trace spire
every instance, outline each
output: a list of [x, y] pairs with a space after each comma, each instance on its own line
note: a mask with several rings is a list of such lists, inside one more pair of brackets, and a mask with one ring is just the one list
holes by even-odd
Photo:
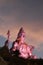
[[10, 30], [8, 30], [7, 34], [7, 38], [9, 42], [10, 34]]
[[10, 30], [8, 30], [7, 35], [7, 40], [5, 42], [5, 46], [8, 47], [9, 46], [9, 42], [10, 34]]
[[19, 37], [23, 34], [21, 33], [25, 33], [23, 27], [21, 27], [18, 33], [18, 37]]

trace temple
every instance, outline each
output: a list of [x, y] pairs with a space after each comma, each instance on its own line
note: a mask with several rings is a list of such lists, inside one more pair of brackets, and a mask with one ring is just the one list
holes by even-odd
[[18, 57], [26, 59], [32, 58], [30, 59], [37, 59], [37, 57], [36, 56], [32, 54], [32, 50], [34, 49], [34, 46], [31, 45], [29, 46], [30, 45], [25, 42], [25, 33], [23, 27], [21, 27], [18, 33], [16, 40], [14, 41], [11, 49], [12, 55], [18, 55]]

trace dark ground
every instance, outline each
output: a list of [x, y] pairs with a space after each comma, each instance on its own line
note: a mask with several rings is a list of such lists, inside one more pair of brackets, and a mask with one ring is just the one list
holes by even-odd
[[22, 58], [20, 58], [16, 55], [12, 56], [11, 53], [10, 53], [8, 48], [4, 46], [1, 48], [0, 49], [0, 65], [43, 65], [43, 59], [35, 59], [37, 60], [32, 59], [28, 59], [26, 60]]

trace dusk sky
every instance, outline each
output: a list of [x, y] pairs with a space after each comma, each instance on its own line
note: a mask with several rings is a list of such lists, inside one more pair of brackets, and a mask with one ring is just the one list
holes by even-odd
[[[16, 39], [17, 35], [18, 32], [21, 27], [23, 27], [26, 34], [26, 43], [28, 43], [30, 45], [34, 45], [36, 49], [35, 51], [37, 52], [33, 52], [37, 55], [40, 55], [38, 56], [42, 58], [43, 58], [43, 0], [0, 0], [0, 35], [4, 35], [3, 36], [7, 37], [6, 34], [8, 30], [9, 29], [11, 33], [10, 32], [11, 35], [10, 40], [12, 40], [12, 41]], [[39, 53], [40, 53], [41, 54], [39, 54]]]

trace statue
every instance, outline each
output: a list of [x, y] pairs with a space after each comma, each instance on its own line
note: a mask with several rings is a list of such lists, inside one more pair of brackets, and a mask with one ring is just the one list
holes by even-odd
[[[32, 46], [31, 45], [29, 46], [28, 44], [26, 44], [26, 42], [24, 41], [25, 40], [25, 32], [24, 32], [23, 27], [21, 27], [17, 36], [17, 38], [16, 41], [13, 42], [13, 45], [11, 49], [13, 53], [14, 52], [14, 55], [16, 51], [19, 51], [17, 52], [18, 53], [18, 55], [20, 58], [28, 59], [28, 58], [36, 59], [36, 56], [32, 55], [32, 49], [34, 49], [34, 46]], [[30, 46], [31, 46], [31, 47]], [[18, 52], [19, 52], [19, 53]]]

